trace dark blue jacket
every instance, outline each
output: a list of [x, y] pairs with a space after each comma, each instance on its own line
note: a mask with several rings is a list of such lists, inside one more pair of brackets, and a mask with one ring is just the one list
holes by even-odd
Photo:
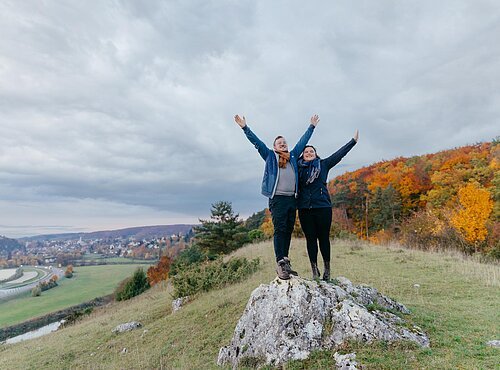
[[299, 167], [299, 194], [297, 204], [297, 209], [303, 209], [318, 208], [331, 207], [331, 200], [328, 192], [327, 185], [328, 172], [333, 167], [353, 148], [356, 143], [354, 139], [350, 141], [336, 152], [327, 158], [320, 160], [320, 175], [311, 183], [306, 185], [306, 182], [309, 177], [310, 167]]
[[[261, 191], [263, 195], [269, 198], [273, 198], [275, 193], [279, 175], [278, 158], [278, 154], [274, 152], [274, 150], [268, 148], [250, 129], [247, 124], [243, 129], [244, 132], [249, 141], [253, 144], [258, 151], [260, 155], [265, 161], [265, 167], [262, 184], [262, 189]], [[304, 149], [313, 133], [315, 127], [311, 124], [292, 150], [290, 152], [290, 163], [293, 169], [294, 169], [296, 181], [295, 192], [296, 198], [298, 191], [298, 172], [297, 159]]]

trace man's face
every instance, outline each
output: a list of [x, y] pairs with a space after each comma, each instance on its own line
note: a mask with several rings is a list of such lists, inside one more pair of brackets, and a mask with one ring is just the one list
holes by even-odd
[[282, 138], [278, 138], [274, 143], [274, 150], [283, 151], [288, 151], [288, 146], [286, 141], [285, 138], [281, 137]]

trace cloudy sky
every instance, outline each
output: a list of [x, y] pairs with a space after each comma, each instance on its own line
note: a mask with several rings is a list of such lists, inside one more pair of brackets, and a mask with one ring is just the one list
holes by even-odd
[[217, 200], [231, 201], [236, 211], [245, 217], [268, 205], [259, 191], [264, 163], [233, 120], [234, 114], [245, 114], [250, 127], [270, 146], [275, 135], [284, 134], [291, 145], [302, 135], [312, 114], [319, 113], [321, 120], [311, 141], [325, 157], [349, 140], [358, 127], [361, 141], [331, 173], [329, 177], [392, 157], [422, 154], [491, 139], [500, 133], [500, 3], [496, 1], [310, 1], [75, 1], [0, 1], [0, 235], [15, 237], [44, 233], [86, 231], [154, 224], [191, 223], [209, 216], [210, 205]]

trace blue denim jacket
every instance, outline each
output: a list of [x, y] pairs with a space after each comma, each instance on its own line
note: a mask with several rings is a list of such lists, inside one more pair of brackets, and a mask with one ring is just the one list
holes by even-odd
[[[265, 161], [265, 168], [263, 177], [261, 194], [269, 198], [273, 198], [275, 193], [279, 175], [278, 158], [278, 154], [274, 152], [274, 150], [268, 148], [250, 129], [248, 125], [242, 128], [249, 141], [253, 144], [258, 151], [260, 155]], [[295, 195], [297, 198], [298, 188], [298, 172], [297, 159], [303, 151], [312, 134], [315, 127], [311, 124], [292, 150], [290, 152], [290, 163], [295, 173], [296, 184], [295, 189]]]

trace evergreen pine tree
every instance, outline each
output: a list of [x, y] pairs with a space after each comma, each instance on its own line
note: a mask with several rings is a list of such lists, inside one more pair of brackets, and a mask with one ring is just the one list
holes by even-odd
[[242, 221], [239, 218], [239, 214], [234, 214], [231, 202], [221, 201], [212, 204], [212, 207], [210, 220], [200, 220], [202, 226], [194, 227], [196, 244], [203, 250], [211, 254], [226, 254], [240, 247], [248, 240], [248, 236]]

